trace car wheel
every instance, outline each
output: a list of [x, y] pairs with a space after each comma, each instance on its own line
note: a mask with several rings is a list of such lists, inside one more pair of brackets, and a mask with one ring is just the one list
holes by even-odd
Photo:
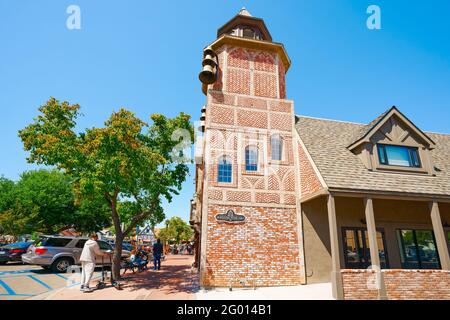
[[69, 258], [57, 258], [59, 259], [55, 260], [51, 266], [51, 270], [56, 273], [63, 273], [67, 272], [67, 270], [73, 263], [73, 261]]

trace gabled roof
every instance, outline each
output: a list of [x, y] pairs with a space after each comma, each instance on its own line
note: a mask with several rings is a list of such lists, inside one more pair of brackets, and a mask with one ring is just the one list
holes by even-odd
[[359, 130], [355, 134], [351, 140], [351, 144], [348, 146], [349, 150], [353, 150], [353, 149], [361, 144], [361, 143], [368, 142], [373, 134], [376, 133], [379, 128], [394, 115], [398, 117], [418, 135], [429, 148], [433, 148], [435, 144], [433, 140], [426, 134], [421, 130], [411, 121], [402, 113], [398, 110], [396, 106], [394, 106], [384, 112], [368, 124], [364, 126]]
[[450, 134], [426, 133], [426, 136], [435, 141], [435, 148], [429, 151], [435, 168], [434, 175], [406, 174], [368, 170], [360, 159], [348, 149], [348, 142], [363, 132], [369, 132], [367, 125], [354, 123], [297, 116], [296, 121], [296, 129], [305, 147], [312, 158], [321, 176], [330, 190], [354, 190], [360, 192], [375, 192], [404, 193], [418, 195], [450, 198]]

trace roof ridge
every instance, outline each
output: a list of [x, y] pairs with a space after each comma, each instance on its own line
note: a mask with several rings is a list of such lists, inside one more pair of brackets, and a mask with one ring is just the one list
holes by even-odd
[[449, 136], [450, 134], [450, 133], [437, 132], [431, 131], [424, 131], [425, 133], [432, 134], [442, 135]]
[[[322, 120], [336, 122], [353, 124], [365, 126], [369, 124], [367, 124], [362, 123], [349, 121], [332, 119], [327, 118], [315, 117], [311, 116], [301, 115], [296, 114], [295, 116], [299, 118], [305, 118], [318, 120]], [[432, 134], [436, 134], [440, 135], [449, 136], [450, 134], [450, 133], [439, 132], [431, 131], [423, 131], [423, 132]]]
[[359, 125], [363, 125], [363, 126], [367, 125], [367, 124], [355, 122], [350, 121], [340, 120], [325, 118], [316, 117], [310, 116], [300, 115], [296, 115], [297, 117], [302, 118], [306, 118], [320, 120], [330, 121], [344, 123], [355, 124]]

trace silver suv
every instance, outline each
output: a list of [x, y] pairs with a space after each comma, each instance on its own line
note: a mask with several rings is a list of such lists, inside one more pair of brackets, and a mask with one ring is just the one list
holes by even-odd
[[[46, 269], [59, 273], [66, 272], [69, 266], [82, 264], [79, 261], [83, 247], [88, 238], [56, 236], [43, 236], [34, 245], [29, 246], [27, 253], [22, 255], [22, 262], [29, 264], [39, 265]], [[107, 242], [102, 240], [98, 240], [99, 247], [103, 251], [113, 250], [113, 247]], [[97, 257], [96, 265], [111, 265], [110, 258]], [[126, 250], [122, 250], [122, 259], [128, 259], [130, 256], [130, 252]]]

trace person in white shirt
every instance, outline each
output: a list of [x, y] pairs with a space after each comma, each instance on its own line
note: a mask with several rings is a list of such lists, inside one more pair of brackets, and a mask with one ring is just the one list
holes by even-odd
[[101, 251], [99, 246], [97, 242], [98, 238], [97, 234], [92, 233], [89, 240], [87, 240], [83, 248], [80, 259], [82, 269], [81, 280], [81, 291], [86, 292], [90, 292], [94, 291], [89, 287], [89, 284], [95, 269], [96, 256], [108, 256], [108, 254]]

